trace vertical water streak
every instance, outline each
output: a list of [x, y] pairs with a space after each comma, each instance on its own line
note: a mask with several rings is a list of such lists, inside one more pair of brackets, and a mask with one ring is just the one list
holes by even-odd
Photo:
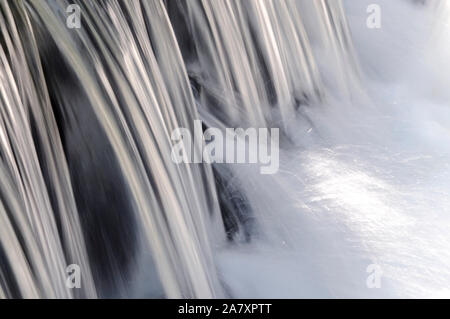
[[[210, 214], [214, 216], [217, 206], [205, 204], [206, 194], [189, 197], [201, 190], [210, 188], [208, 179], [199, 179], [199, 171], [187, 166], [178, 166], [170, 160], [171, 146], [170, 135], [172, 130], [179, 125], [174, 113], [186, 112], [184, 105], [173, 105], [154, 55], [145, 24], [140, 1], [121, 3], [117, 1], [93, 2], [77, 2], [83, 9], [86, 29], [96, 32], [87, 33], [84, 29], [69, 31], [61, 25], [65, 22], [59, 14], [67, 3], [59, 2], [50, 4], [32, 1], [34, 8], [78, 78], [102, 127], [113, 149], [129, 189], [128, 193], [147, 245], [151, 247], [161, 279], [168, 297], [213, 297], [221, 294], [211, 259], [206, 225]], [[152, 1], [146, 6], [153, 6], [155, 22], [149, 17], [146, 23], [168, 23], [164, 18], [164, 7], [160, 1]], [[125, 17], [133, 14], [133, 23]], [[202, 176], [210, 176], [206, 171]]]
[[303, 0], [295, 2], [299, 11], [303, 12], [303, 16], [307, 18], [306, 29], [310, 38], [314, 39], [315, 55], [319, 61], [327, 61], [327, 72], [321, 76], [326, 76], [326, 81], [329, 87], [331, 86], [334, 94], [338, 93], [341, 97], [351, 99], [358, 96], [363, 93], [360, 81], [361, 75], [357, 58], [354, 49], [352, 39], [343, 7], [342, 1], [324, 0], [314, 1]]
[[[92, 280], [77, 210], [73, 196], [66, 162], [61, 143], [60, 137], [51, 107], [43, 75], [38, 51], [31, 24], [26, 10], [23, 1], [19, 1], [9, 4], [5, 0], [2, 4], [6, 17], [6, 23], [3, 30], [9, 30], [11, 34], [3, 33], [3, 34], [12, 64], [12, 68], [20, 95], [20, 100], [29, 119], [29, 124], [24, 125], [22, 129], [29, 129], [34, 142], [29, 144], [30, 149], [34, 145], [38, 162], [36, 166], [39, 177], [44, 179], [45, 186], [41, 186], [43, 192], [49, 192], [43, 194], [45, 201], [51, 200], [51, 208], [47, 206], [38, 208], [43, 214], [47, 213], [58, 228], [53, 239], [56, 243], [61, 242], [64, 255], [59, 257], [68, 259], [64, 266], [55, 271], [66, 276], [65, 269], [68, 264], [76, 263], [83, 269], [82, 283], [83, 289], [73, 291], [77, 296], [90, 297], [96, 297], [96, 292]], [[15, 17], [11, 14], [15, 11]]]

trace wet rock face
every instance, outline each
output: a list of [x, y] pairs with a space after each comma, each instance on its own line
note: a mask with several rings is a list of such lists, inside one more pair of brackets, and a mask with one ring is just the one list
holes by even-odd
[[221, 213], [225, 228], [228, 241], [242, 241], [247, 242], [251, 240], [251, 236], [254, 225], [254, 216], [249, 203], [245, 195], [239, 187], [239, 182], [235, 176], [223, 165], [215, 164], [213, 168], [215, 178], [215, 182]]
[[46, 82], [61, 138], [70, 173], [73, 190], [85, 239], [94, 279], [101, 295], [108, 296], [110, 291], [119, 291], [123, 286], [137, 249], [137, 231], [124, 182], [115, 156], [85, 94], [77, 84], [77, 80], [55, 46], [51, 46], [51, 38], [39, 43], [46, 43], [46, 48], [40, 48]]
[[[249, 202], [241, 188], [239, 180], [225, 164], [213, 164], [212, 166], [218, 200], [227, 238], [230, 242], [237, 241], [243, 241], [247, 242], [251, 240], [251, 234], [254, 227], [254, 215]], [[200, 99], [200, 93], [205, 90], [195, 77], [190, 77], [190, 82], [192, 90], [196, 99]], [[202, 128], [203, 133], [209, 128], [203, 121]]]

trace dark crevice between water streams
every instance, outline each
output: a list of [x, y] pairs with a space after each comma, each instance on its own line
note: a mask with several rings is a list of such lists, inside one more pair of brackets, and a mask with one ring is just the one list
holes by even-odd
[[[90, 103], [70, 68], [56, 47], [51, 38], [40, 39], [39, 43], [46, 44], [39, 48], [46, 82], [68, 165], [74, 194], [79, 213], [93, 275], [100, 295], [104, 297], [112, 297], [116, 294], [110, 292], [125, 290], [130, 277], [134, 259], [137, 252], [137, 228], [126, 192], [126, 188], [113, 152], [89, 104]], [[51, 185], [46, 178], [48, 188], [51, 189]], [[52, 200], [54, 206], [56, 201]]]

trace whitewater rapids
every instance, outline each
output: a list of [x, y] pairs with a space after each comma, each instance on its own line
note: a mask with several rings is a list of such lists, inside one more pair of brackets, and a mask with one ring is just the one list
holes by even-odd
[[[450, 294], [450, 214], [450, 125], [449, 92], [444, 83], [448, 83], [450, 65], [448, 61], [449, 27], [448, 3], [439, 10], [441, 17], [436, 19], [436, 12], [428, 12], [405, 1], [378, 1], [382, 10], [382, 27], [378, 31], [365, 28], [366, 17], [365, 10], [372, 1], [350, 1], [344, 1], [350, 27], [364, 76], [364, 84], [372, 102], [351, 104], [341, 100], [329, 101], [327, 105], [318, 109], [309, 108], [307, 112], [308, 122], [300, 121], [300, 129], [296, 137], [297, 148], [287, 150], [281, 154], [280, 173], [274, 177], [260, 176], [247, 169], [236, 169], [244, 184], [261, 224], [261, 239], [249, 245], [224, 250], [219, 254], [220, 266], [234, 296], [238, 297], [307, 298], [448, 298]], [[366, 281], [369, 275], [366, 268], [372, 264], [379, 265], [382, 270], [381, 288], [368, 289]]]

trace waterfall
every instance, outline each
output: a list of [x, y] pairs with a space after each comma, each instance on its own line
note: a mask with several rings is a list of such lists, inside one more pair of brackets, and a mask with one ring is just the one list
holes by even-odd
[[[259, 179], [245, 181], [245, 172], [222, 165], [175, 163], [171, 160], [172, 132], [179, 127], [195, 132], [195, 120], [202, 120], [205, 127], [281, 128], [283, 145], [296, 145], [299, 131], [310, 130], [322, 120], [310, 118], [311, 112], [339, 99], [347, 105], [367, 99], [361, 68], [342, 0], [0, 0], [0, 298], [77, 298], [122, 297], [215, 298], [234, 296], [217, 264], [217, 251], [229, 246], [236, 232], [244, 232], [247, 241], [251, 240], [248, 219], [260, 219], [261, 232], [272, 217], [258, 213], [258, 199], [252, 191]], [[67, 285], [67, 266], [77, 264], [82, 273], [80, 289], [70, 289]], [[80, 8], [81, 28], [69, 28], [67, 7], [74, 4]], [[193, 136], [195, 157], [202, 153], [203, 137]], [[265, 179], [272, 187], [282, 186]]]
[[[130, 1], [122, 4], [117, 1], [79, 3], [85, 13], [83, 22], [85, 27], [76, 32], [66, 28], [64, 13], [69, 3], [60, 1], [34, 1], [13, 3], [2, 0], [2, 178], [2, 218], [6, 224], [2, 247], [13, 274], [8, 274], [16, 284], [1, 283], [5, 292], [17, 285], [17, 294], [24, 297], [72, 297], [72, 293], [65, 286], [65, 266], [74, 263], [80, 265], [83, 272], [82, 296], [94, 298], [97, 294], [90, 268], [86, 245], [80, 221], [80, 215], [99, 213], [98, 209], [85, 207], [86, 203], [78, 203], [78, 209], [71, 183], [78, 178], [75, 174], [96, 174], [92, 170], [114, 170], [115, 180], [104, 179], [102, 183], [119, 183], [137, 229], [121, 229], [127, 232], [139, 232], [142, 249], [151, 249], [156, 268], [167, 297], [213, 297], [222, 295], [211, 259], [210, 224], [217, 222], [218, 208], [211, 169], [206, 166], [178, 166], [170, 161], [170, 132], [176, 127], [191, 125], [197, 113], [184, 66], [163, 4], [159, 1]], [[78, 152], [97, 152], [96, 147], [113, 157], [112, 163], [94, 163], [96, 159]], [[41, 59], [52, 59], [44, 64], [59, 63], [60, 74], [45, 77]], [[107, 193], [109, 189], [94, 189], [88, 185], [78, 185], [89, 191], [106, 193], [93, 196], [116, 196], [121, 194]], [[103, 213], [104, 218], [120, 218]], [[52, 104], [49, 97], [49, 89], [54, 98]], [[56, 111], [61, 123], [56, 123]], [[79, 170], [69, 172], [71, 166]], [[86, 177], [85, 182], [96, 182]], [[87, 212], [79, 211], [81, 205]], [[101, 171], [97, 177], [104, 178]], [[128, 234], [113, 234], [120, 237]], [[110, 185], [99, 184], [104, 188]], [[87, 201], [86, 196], [79, 199]]]

